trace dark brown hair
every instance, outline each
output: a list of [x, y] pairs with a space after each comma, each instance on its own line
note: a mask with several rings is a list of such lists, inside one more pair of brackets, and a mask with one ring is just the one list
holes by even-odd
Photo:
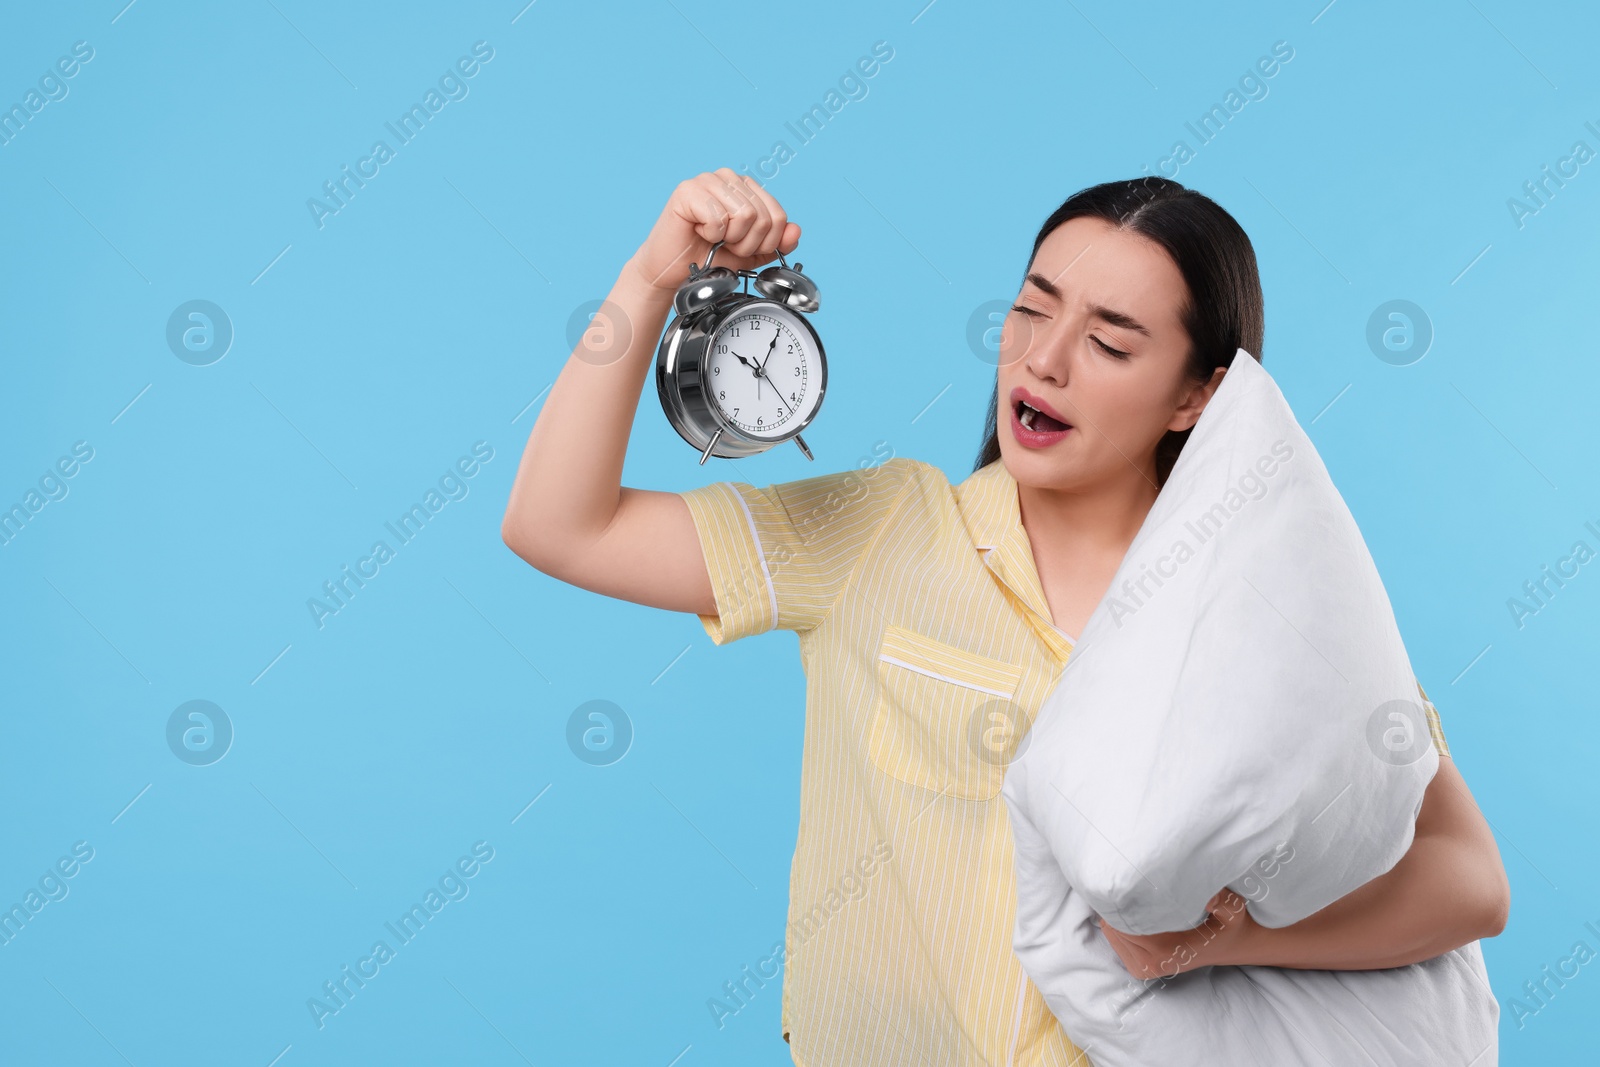
[[[1154, 241], [1168, 253], [1184, 280], [1188, 291], [1179, 315], [1191, 342], [1186, 372], [1194, 382], [1208, 381], [1215, 368], [1229, 366], [1237, 349], [1243, 348], [1260, 362], [1264, 333], [1264, 302], [1253, 247], [1239, 223], [1214, 201], [1169, 179], [1150, 176], [1095, 185], [1074, 193], [1046, 219], [1036, 237], [1024, 276], [1031, 268], [1041, 244], [1058, 226], [1075, 217], [1095, 217]], [[1191, 430], [1169, 431], [1156, 446], [1157, 485], [1164, 483]], [[1000, 458], [997, 381], [986, 419], [985, 438], [974, 471]]]

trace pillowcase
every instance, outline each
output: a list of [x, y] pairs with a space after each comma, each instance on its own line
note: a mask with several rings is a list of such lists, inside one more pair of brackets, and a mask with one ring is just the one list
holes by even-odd
[[[1424, 791], [1439, 765], [1415, 679], [1382, 582], [1353, 518], [1272, 377], [1241, 348], [1203, 413], [1038, 716], [1002, 787], [1006, 802], [1046, 838], [1068, 882], [1094, 911], [1122, 931], [1140, 935], [1197, 926], [1211, 897], [1226, 885], [1248, 899], [1252, 917], [1269, 928], [1295, 923], [1391, 868], [1408, 849]], [[1255, 893], [1260, 869], [1286, 850], [1294, 857], [1274, 872], [1270, 894]]]
[[[1499, 1006], [1491, 990], [1479, 941], [1404, 967], [1367, 970], [1294, 969], [1259, 966], [1205, 966], [1149, 981], [1128, 974], [1081, 897], [1068, 886], [1046, 840], [1025, 822], [1013, 821], [1019, 899], [1014, 945], [1021, 964], [1072, 1041], [1086, 1052], [1094, 1067], [1283, 1067], [1290, 1064], [1311, 1067], [1413, 1067], [1420, 1063], [1472, 1067], [1497, 1067]], [[1270, 895], [1272, 876], [1262, 882]]]
[[1249, 353], [1239, 348], [1007, 772], [1001, 789], [1011, 817], [1018, 898], [1014, 951], [1065, 1029], [1099, 1067], [1147, 1064], [1415, 1063], [1496, 1064], [1498, 1013], [1477, 942], [1408, 967], [1353, 971], [1212, 965], [1144, 983], [1129, 976], [1093, 918], [1138, 935], [1199, 926], [1212, 896], [1225, 886], [1244, 896], [1253, 919], [1270, 928], [1295, 923], [1391, 868], [1409, 848], [1425, 788], [1439, 767], [1421, 699], [1383, 584], [1353, 518], [1272, 378]]

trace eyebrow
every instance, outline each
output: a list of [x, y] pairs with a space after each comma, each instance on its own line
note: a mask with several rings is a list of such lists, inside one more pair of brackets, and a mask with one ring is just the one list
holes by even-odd
[[[1092, 304], [1087, 308], [1091, 315], [1098, 317], [1115, 326], [1141, 333], [1147, 336], [1151, 335], [1149, 329], [1128, 314], [1097, 304]], [[1048, 279], [1037, 273], [1028, 273], [1024, 282], [1031, 283], [1045, 293], [1059, 300], [1064, 299], [1063, 294], [1059, 288]]]

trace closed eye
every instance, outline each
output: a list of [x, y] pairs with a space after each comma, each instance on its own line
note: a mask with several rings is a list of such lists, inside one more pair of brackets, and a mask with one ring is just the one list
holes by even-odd
[[1092, 340], [1107, 353], [1117, 359], [1126, 359], [1130, 356], [1128, 352], [1113, 348], [1097, 337], [1092, 337]]
[[[1112, 357], [1121, 360], [1129, 359], [1129, 353], [1112, 347], [1098, 337], [1090, 338], [1103, 350]], [[1017, 304], [1012, 306], [1010, 310], [1018, 312], [1036, 318], [1042, 318], [1049, 317], [1040, 311]]]

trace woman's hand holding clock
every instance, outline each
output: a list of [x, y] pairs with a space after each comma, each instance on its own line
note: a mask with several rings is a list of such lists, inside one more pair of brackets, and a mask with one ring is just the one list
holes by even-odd
[[651, 303], [670, 297], [674, 316], [661, 335], [656, 364], [657, 391], [667, 418], [682, 438], [699, 452], [701, 464], [713, 456], [733, 459], [757, 454], [791, 439], [808, 459], [815, 458], [799, 434], [817, 415], [826, 389], [827, 365], [821, 339], [807, 318], [821, 306], [816, 284], [785, 257], [797, 247], [801, 231], [756, 181], [722, 168], [679, 184], [648, 238], [625, 267], [625, 282]]
[[[622, 466], [640, 397], [678, 288], [716, 243], [719, 265], [735, 270], [756, 270], [800, 245], [800, 229], [758, 184], [722, 167], [679, 183], [646, 240], [623, 265], [600, 308], [555, 380], [528, 437], [500, 530], [506, 544], [531, 565], [569, 584], [638, 603], [697, 614], [715, 614], [717, 604], [690, 511], [679, 494], [622, 486]], [[803, 403], [784, 420], [766, 395], [751, 400], [731, 389], [731, 402], [758, 427], [763, 416], [804, 447], [794, 427], [816, 409], [827, 379], [821, 344], [801, 316], [782, 304], [759, 304], [763, 330], [750, 330], [780, 362], [749, 371], [778, 389], [765, 370], [780, 374]], [[750, 389], [739, 365], [728, 359], [719, 378], [741, 378], [740, 386]], [[787, 348], [771, 345], [768, 332], [790, 339]]]
[[677, 185], [650, 233], [630, 261], [630, 266], [649, 287], [668, 293], [674, 292], [689, 272], [689, 266], [702, 264], [714, 244], [722, 242], [712, 264], [736, 270], [753, 270], [798, 247], [801, 226], [788, 220], [785, 210], [757, 181], [725, 167], [689, 178]]

